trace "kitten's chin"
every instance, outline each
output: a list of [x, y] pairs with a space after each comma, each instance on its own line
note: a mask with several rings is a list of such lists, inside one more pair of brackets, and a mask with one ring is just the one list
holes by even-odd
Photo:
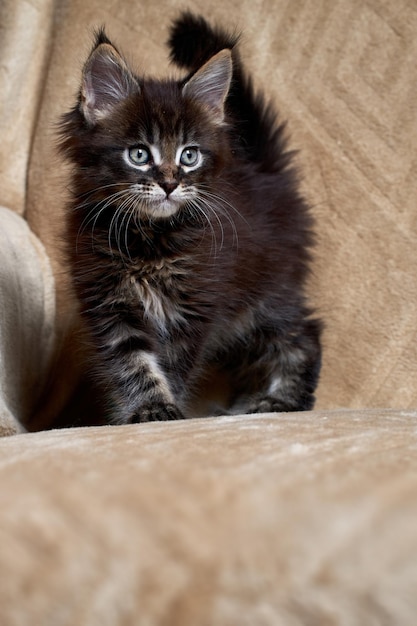
[[140, 207], [139, 213], [141, 217], [147, 217], [153, 219], [167, 219], [174, 216], [179, 210], [181, 205], [177, 200], [166, 198], [161, 201], [148, 202]]

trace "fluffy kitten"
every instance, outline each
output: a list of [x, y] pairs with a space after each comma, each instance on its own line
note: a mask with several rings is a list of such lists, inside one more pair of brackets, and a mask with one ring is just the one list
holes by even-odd
[[73, 165], [72, 200], [68, 213], [68, 237], [73, 284], [80, 303], [80, 312], [94, 348], [94, 369], [109, 407], [109, 423], [124, 423], [174, 419], [189, 415], [188, 408], [198, 381], [213, 367], [228, 373], [232, 383], [231, 411], [252, 412], [305, 410], [312, 407], [320, 366], [320, 322], [312, 318], [303, 291], [310, 258], [312, 219], [299, 190], [281, 125], [277, 124], [273, 110], [253, 88], [242, 67], [236, 48], [237, 38], [206, 23], [204, 19], [185, 13], [171, 26], [171, 58], [190, 72], [183, 80], [155, 80], [136, 76], [103, 32], [98, 33], [93, 50], [84, 67], [78, 103], [62, 120], [62, 150]]

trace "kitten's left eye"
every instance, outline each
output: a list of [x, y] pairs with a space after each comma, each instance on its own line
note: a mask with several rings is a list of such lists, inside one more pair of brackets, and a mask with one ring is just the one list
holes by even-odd
[[200, 152], [198, 148], [192, 147], [186, 147], [182, 152], [180, 158], [180, 163], [185, 166], [192, 167], [198, 164], [200, 157]]
[[128, 150], [128, 155], [131, 162], [135, 165], [144, 165], [148, 164], [151, 158], [150, 152], [143, 146], [136, 146]]

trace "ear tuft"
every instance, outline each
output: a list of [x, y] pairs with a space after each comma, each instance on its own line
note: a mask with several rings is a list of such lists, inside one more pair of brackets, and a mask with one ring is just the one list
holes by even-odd
[[139, 86], [122, 58], [106, 37], [105, 42], [99, 44], [92, 52], [84, 67], [81, 91], [81, 109], [87, 121], [93, 125], [110, 113], [116, 105], [134, 93], [139, 91]]
[[183, 95], [197, 100], [212, 112], [215, 116], [217, 123], [222, 123], [224, 118], [224, 103], [229, 92], [233, 69], [231, 52], [226, 48], [215, 55], [200, 68], [185, 84], [183, 88]]

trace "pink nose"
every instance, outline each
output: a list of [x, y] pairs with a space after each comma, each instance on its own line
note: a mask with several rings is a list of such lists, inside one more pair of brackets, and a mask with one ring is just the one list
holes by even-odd
[[164, 181], [160, 183], [160, 185], [167, 195], [168, 196], [175, 190], [178, 185], [178, 183], [174, 180], [164, 180]]

